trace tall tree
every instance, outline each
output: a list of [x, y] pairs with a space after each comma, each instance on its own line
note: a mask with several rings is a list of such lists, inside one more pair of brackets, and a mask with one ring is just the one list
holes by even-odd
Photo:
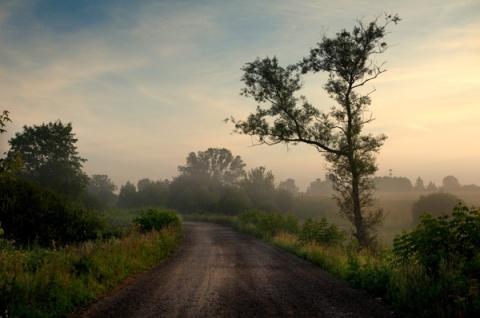
[[[21, 158], [19, 153], [12, 153], [10, 158], [0, 158], [0, 177], [5, 177], [11, 173], [15, 173], [21, 168], [22, 164]], [[3, 113], [0, 113], [0, 135], [5, 133], [7, 131], [5, 128], [7, 122], [12, 122], [9, 116], [9, 111], [4, 109]], [[4, 155], [2, 152], [0, 155]]]
[[414, 187], [414, 190], [418, 191], [422, 191], [425, 190], [425, 187], [423, 179], [422, 180], [419, 176], [416, 180]]
[[322, 181], [321, 178], [317, 178], [316, 180], [311, 182], [307, 189], [305, 193], [308, 195], [315, 196], [329, 194], [333, 193], [332, 192], [332, 184], [330, 180], [329, 181], [328, 176], [327, 176], [326, 180]]
[[233, 156], [230, 150], [223, 148], [210, 148], [205, 151], [200, 151], [196, 154], [192, 151], [187, 158], [187, 162], [185, 166], [179, 166], [178, 169], [181, 175], [187, 175], [206, 178], [225, 186], [237, 185], [245, 175], [245, 164], [240, 156]]
[[250, 199], [254, 207], [270, 211], [276, 209], [275, 198], [275, 186], [274, 182], [275, 178], [271, 171], [267, 171], [265, 167], [257, 167], [249, 171], [244, 179], [241, 184], [246, 193]]
[[153, 181], [147, 178], [138, 181], [137, 185], [139, 202], [140, 202], [142, 206], [151, 206], [162, 207], [166, 205], [168, 194], [169, 182], [168, 180], [160, 181]]
[[117, 207], [127, 209], [138, 207], [140, 206], [138, 195], [135, 185], [129, 181], [127, 181], [125, 185], [122, 185], [120, 189], [117, 203]]
[[89, 184], [87, 190], [91, 193], [101, 198], [105, 202], [111, 204], [115, 197], [114, 191], [117, 190], [117, 186], [112, 182], [108, 175], [104, 175], [94, 174], [89, 180]]
[[78, 140], [75, 137], [71, 123], [63, 124], [59, 119], [58, 121], [40, 125], [28, 126], [23, 126], [23, 132], [17, 133], [9, 142], [11, 148], [8, 154], [9, 158], [15, 157], [19, 153], [23, 162], [21, 173], [22, 176], [40, 183], [42, 185], [53, 189], [71, 198], [76, 198], [87, 186], [89, 182], [88, 176], [82, 171], [82, 164], [88, 160], [80, 157], [75, 144]]
[[444, 190], [451, 191], [459, 190], [461, 189], [461, 185], [459, 181], [455, 176], [451, 175], [444, 177], [443, 182], [443, 186]]
[[299, 192], [299, 188], [296, 184], [294, 179], [290, 178], [280, 182], [278, 186], [279, 189], [282, 189], [288, 191], [293, 194], [297, 194]]
[[[374, 56], [385, 52], [388, 46], [383, 40], [387, 32], [386, 27], [391, 23], [396, 23], [400, 20], [398, 16], [385, 15], [385, 23], [379, 24], [379, 17], [366, 25], [360, 20], [350, 33], [344, 29], [331, 39], [324, 35], [316, 47], [300, 63], [283, 68], [279, 64], [277, 58], [259, 58], [243, 67], [244, 74], [242, 80], [245, 85], [240, 94], [252, 98], [260, 104], [267, 104], [266, 109], [258, 105], [255, 113], [250, 114], [245, 121], [232, 120], [235, 124], [236, 132], [258, 137], [259, 144], [275, 145], [280, 143], [291, 144], [305, 143], [313, 146], [322, 153], [329, 164], [329, 176], [336, 192], [334, 196], [340, 209], [340, 214], [355, 226], [354, 234], [361, 246], [368, 246], [374, 236], [374, 229], [383, 221], [383, 211], [375, 207], [375, 200], [373, 196], [374, 184], [371, 178], [377, 169], [375, 162], [375, 157], [386, 138], [384, 134], [377, 136], [362, 133], [364, 126], [373, 121], [368, 109], [371, 102], [369, 94], [363, 95], [358, 90], [384, 72], [383, 64], [377, 64]], [[321, 71], [326, 72], [329, 78], [323, 88], [338, 105], [331, 107], [328, 112], [319, 110], [310, 104], [304, 96], [298, 96], [297, 92], [303, 87], [302, 75], [311, 72], [315, 73]]]

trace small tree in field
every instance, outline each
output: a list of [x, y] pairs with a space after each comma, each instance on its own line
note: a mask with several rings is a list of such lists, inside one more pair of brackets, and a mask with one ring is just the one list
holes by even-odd
[[[361, 246], [368, 246], [374, 236], [374, 229], [383, 221], [383, 212], [375, 207], [373, 195], [374, 186], [372, 177], [376, 170], [375, 157], [386, 138], [385, 135], [374, 136], [362, 133], [364, 126], [374, 120], [367, 111], [371, 101], [369, 94], [362, 95], [357, 90], [384, 72], [383, 64], [378, 65], [374, 56], [385, 52], [389, 46], [383, 41], [387, 25], [400, 21], [398, 16], [385, 15], [385, 23], [380, 24], [378, 18], [366, 25], [360, 20], [350, 33], [344, 29], [332, 38], [324, 36], [315, 48], [300, 63], [283, 68], [279, 64], [277, 58], [259, 58], [243, 67], [244, 74], [242, 80], [245, 85], [240, 94], [252, 98], [260, 104], [268, 104], [267, 109], [257, 105], [256, 113], [251, 114], [245, 121], [232, 120], [235, 124], [236, 132], [258, 137], [259, 144], [275, 145], [280, 143], [291, 144], [305, 143], [313, 146], [322, 153], [329, 164], [329, 177], [337, 194], [334, 196], [340, 209], [340, 214], [354, 225], [356, 238]], [[302, 73], [326, 71], [329, 76], [324, 88], [329, 95], [339, 106], [332, 106], [328, 112], [319, 110], [309, 103], [305, 97], [295, 95], [303, 86]]]

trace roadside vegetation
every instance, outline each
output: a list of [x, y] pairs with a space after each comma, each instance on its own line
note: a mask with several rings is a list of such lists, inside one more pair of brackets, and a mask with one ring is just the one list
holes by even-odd
[[50, 246], [29, 245], [19, 247], [9, 240], [0, 237], [0, 316], [17, 317], [63, 317], [76, 308], [84, 305], [111, 290], [127, 278], [150, 268], [169, 255], [179, 244], [181, 237], [182, 221], [174, 211], [148, 208], [133, 212], [138, 215], [128, 228], [116, 229], [117, 235], [104, 237], [100, 232], [95, 239], [69, 245], [61, 245], [52, 240]]
[[426, 213], [420, 217], [420, 224], [410, 232], [404, 232], [396, 236], [392, 246], [384, 246], [379, 243], [369, 249], [361, 248], [356, 240], [323, 217], [319, 220], [308, 219], [301, 222], [293, 215], [283, 215], [271, 212], [267, 213], [260, 210], [249, 210], [241, 212], [238, 216], [214, 215], [191, 215], [186, 218], [190, 220], [214, 222], [224, 224], [269, 242], [313, 263], [354, 287], [364, 290], [387, 301], [396, 313], [405, 317], [472, 317], [480, 315], [480, 250], [480, 210], [466, 207], [460, 203], [453, 210], [453, 214], [434, 217]]

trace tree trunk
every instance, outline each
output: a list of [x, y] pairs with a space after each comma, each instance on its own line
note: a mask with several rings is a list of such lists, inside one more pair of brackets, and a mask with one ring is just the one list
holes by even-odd
[[351, 170], [352, 176], [352, 197], [354, 221], [355, 229], [356, 231], [355, 236], [359, 243], [360, 247], [365, 247], [368, 245], [368, 241], [362, 213], [362, 208], [360, 200], [360, 178], [356, 170], [354, 162], [351, 162], [352, 172]]

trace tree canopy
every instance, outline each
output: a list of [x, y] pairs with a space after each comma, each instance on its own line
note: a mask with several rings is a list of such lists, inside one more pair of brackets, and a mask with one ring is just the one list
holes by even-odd
[[[244, 73], [242, 80], [246, 86], [241, 90], [241, 95], [253, 98], [258, 104], [256, 112], [249, 115], [246, 120], [232, 120], [235, 125], [235, 132], [257, 137], [258, 144], [272, 145], [282, 143], [295, 145], [301, 143], [311, 145], [323, 154], [329, 165], [329, 177], [332, 181], [336, 199], [342, 216], [354, 225], [355, 229], [354, 233], [361, 246], [367, 246], [373, 237], [374, 228], [380, 224], [383, 219], [383, 212], [375, 207], [375, 201], [373, 197], [374, 184], [371, 177], [376, 172], [375, 156], [386, 139], [385, 135], [374, 136], [362, 132], [365, 125], [373, 121], [368, 107], [371, 103], [370, 94], [360, 94], [359, 89], [385, 72], [383, 65], [376, 62], [375, 56], [386, 51], [389, 47], [383, 39], [387, 33], [386, 28], [390, 23], [401, 21], [397, 15], [385, 15], [385, 23], [380, 23], [378, 18], [366, 25], [360, 20], [350, 33], [344, 29], [331, 38], [324, 35], [316, 48], [310, 49], [310, 55], [304, 58], [299, 63], [285, 67], [280, 66], [277, 57], [258, 59], [245, 65], [242, 69]], [[297, 94], [303, 87], [303, 74], [309, 73], [326, 72], [329, 78], [323, 88], [337, 104], [326, 111], [316, 108], [302, 95]]]
[[87, 190], [91, 193], [97, 196], [101, 199], [106, 203], [113, 204], [115, 196], [114, 191], [117, 190], [117, 186], [112, 182], [110, 178], [106, 175], [94, 174], [89, 180], [89, 184]]
[[245, 174], [245, 164], [240, 156], [233, 156], [230, 150], [223, 148], [210, 148], [205, 151], [199, 151], [196, 155], [193, 151], [188, 155], [185, 166], [179, 166], [178, 169], [181, 175], [186, 175], [209, 179], [224, 186], [238, 185]]
[[35, 181], [46, 187], [51, 188], [58, 192], [71, 197], [76, 197], [88, 186], [88, 177], [82, 170], [82, 164], [88, 160], [80, 157], [75, 144], [78, 141], [72, 131], [72, 123], [64, 124], [59, 120], [58, 121], [40, 125], [28, 126], [24, 126], [22, 132], [16, 134], [9, 142], [11, 148], [8, 153], [8, 157], [14, 157], [18, 152], [21, 156], [23, 164], [21, 171], [21, 176]]

